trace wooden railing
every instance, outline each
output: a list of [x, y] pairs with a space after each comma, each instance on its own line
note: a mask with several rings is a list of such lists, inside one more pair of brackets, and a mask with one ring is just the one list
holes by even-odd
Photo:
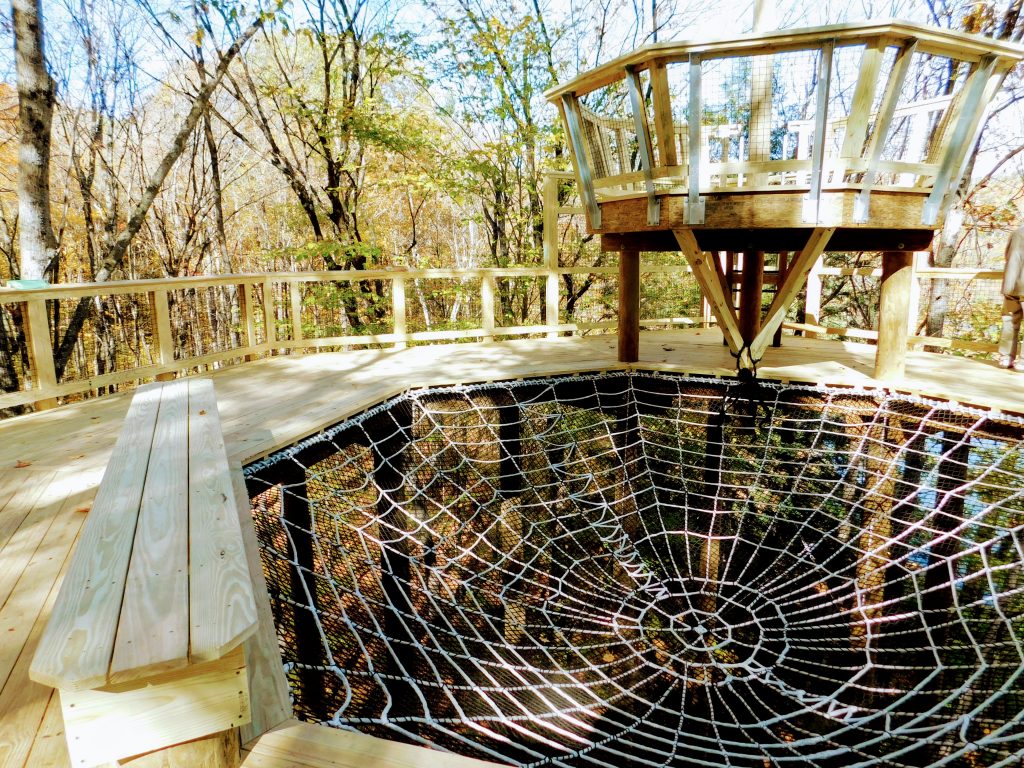
[[[25, 290], [0, 288], [0, 310], [7, 347], [7, 391], [0, 393], [0, 410], [31, 405], [38, 409], [52, 407], [63, 399], [106, 393], [126, 386], [292, 351], [464, 341], [616, 331], [617, 324], [613, 308], [618, 266], [562, 266], [559, 262], [559, 216], [579, 216], [583, 211], [566, 202], [558, 190], [572, 175], [552, 172], [545, 180], [544, 262], [541, 266], [503, 269], [400, 269], [312, 272], [264, 273], [61, 285]], [[641, 327], [682, 327], [714, 323], [708, 304], [695, 298], [698, 289], [688, 266], [643, 261], [644, 285], [661, 278], [689, 296], [676, 293], [640, 320]], [[851, 327], [831, 328], [820, 326], [822, 280], [832, 276], [880, 276], [880, 270], [820, 268], [820, 263], [809, 275], [803, 327], [789, 326], [808, 335], [837, 335], [874, 340], [876, 331]], [[525, 322], [505, 326], [498, 308], [501, 292], [498, 280], [538, 281], [540, 305]], [[577, 310], [570, 322], [562, 322], [566, 304], [563, 281], [566, 275], [595, 276], [610, 302], [602, 311]], [[456, 328], [448, 321], [425, 323], [420, 305], [431, 281], [471, 302], [472, 316], [462, 308]], [[94, 302], [94, 311], [75, 349], [74, 357], [59, 374], [54, 341], [66, 333], [67, 316], [83, 298]], [[953, 281], [1000, 280], [1001, 271], [928, 269], [918, 264], [917, 275], [921, 280], [941, 278]], [[995, 344], [959, 338], [953, 333], [946, 339], [911, 338], [911, 344], [978, 352], [995, 351]], [[345, 296], [358, 302], [375, 301], [370, 331], [353, 329], [344, 314]], [[97, 346], [104, 335], [113, 351], [104, 367]], [[772, 274], [765, 274], [765, 284], [772, 285]]]
[[[852, 222], [868, 223], [872, 190], [926, 197], [920, 220], [906, 226], [936, 225], [974, 144], [984, 114], [1007, 72], [1024, 56], [1021, 46], [972, 35], [892, 21], [751, 34], [712, 42], [666, 42], [649, 45], [585, 73], [545, 94], [561, 111], [591, 228], [601, 230], [600, 202], [647, 195], [649, 226], [659, 225], [659, 194], [686, 194], [687, 225], [704, 224], [703, 195], [731, 192], [806, 191], [803, 221], [818, 222], [823, 191], [857, 192]], [[946, 82], [933, 77], [938, 72], [948, 73]]]
[[[0, 290], [0, 304], [17, 307], [28, 341], [28, 365], [18, 390], [0, 395], [0, 408], [31, 403], [43, 408], [57, 404], [57, 399], [148, 380], [169, 378], [173, 375], [291, 351], [381, 345], [401, 348], [415, 342], [487, 341], [501, 338], [543, 335], [548, 337], [593, 331], [615, 331], [615, 319], [592, 322], [542, 322], [502, 327], [496, 319], [496, 281], [504, 278], [544, 280], [547, 317], [558, 317], [561, 275], [596, 273], [610, 281], [615, 279], [616, 266], [596, 267], [441, 270], [384, 270], [337, 272], [269, 273], [57, 286], [24, 291]], [[133, 307], [150, 307], [149, 318], [136, 319], [139, 344], [133, 355], [120, 357], [117, 370], [89, 375], [57, 379], [52, 338], [53, 302], [84, 298], [111, 302], [125, 296]], [[375, 333], [332, 332], [329, 323], [319, 324], [313, 316], [320, 309], [308, 293], [315, 289], [337, 293], [341, 287], [371, 281], [381, 283], [390, 308], [378, 321], [385, 329]], [[437, 280], [454, 287], [476, 280], [474, 301], [480, 321], [471, 327], [419, 330], [410, 327], [408, 287], [421, 280]], [[212, 334], [212, 340], [199, 348], [183, 326], [189, 312], [172, 312], [172, 295], [177, 309], [190, 296], [194, 302], [202, 302], [202, 292], [218, 289], [230, 292], [232, 319], [227, 333]], [[812, 271], [805, 310], [807, 324], [789, 326], [810, 335], [831, 334], [874, 340], [876, 331], [851, 327], [829, 328], [819, 325], [821, 280], [830, 276], [879, 277], [880, 270], [825, 268]], [[920, 269], [917, 277], [955, 280], [1000, 280], [1000, 271]], [[913, 337], [912, 344], [985, 352], [996, 351], [993, 343], [966, 340]], [[641, 322], [645, 327], [691, 325], [709, 322], [708, 317], [693, 314], [685, 316], [644, 318]], [[687, 267], [647, 264], [642, 267], [644, 273], [674, 275], [690, 281]]]
[[[571, 322], [560, 322], [566, 302], [563, 281], [566, 275], [596, 276], [613, 297], [617, 266], [562, 266], [559, 262], [559, 218], [583, 213], [559, 188], [572, 180], [572, 173], [547, 173], [543, 188], [545, 208], [543, 264], [537, 267], [452, 269], [395, 269], [259, 273], [61, 285], [23, 290], [0, 288], [0, 311], [5, 327], [1, 330], [10, 341], [6, 392], [0, 393], [0, 410], [32, 405], [38, 409], [52, 407], [63, 398], [102, 394], [122, 386], [291, 351], [368, 346], [404, 347], [414, 343], [484, 340], [541, 335], [550, 338], [566, 334], [615, 331], [614, 312], [577, 311]], [[506, 325], [499, 310], [500, 280], [533, 280], [542, 284], [539, 307], [522, 324]], [[471, 303], [472, 315], [461, 308], [456, 324], [439, 317], [424, 322], [421, 304], [433, 281]], [[54, 351], [66, 331], [67, 318], [83, 298], [95, 304], [71, 360], [62, 373]], [[706, 311], [683, 314], [670, 304], [673, 311], [641, 320], [644, 327], [690, 325], [712, 322]], [[688, 280], [686, 265], [645, 264], [644, 273]], [[346, 300], [360, 305], [365, 321], [357, 330], [344, 311]], [[108, 346], [117, 347], [103, 366], [96, 347], [105, 332]]]
[[[1002, 271], [979, 268], [936, 268], [927, 266], [925, 253], [919, 253], [914, 261], [908, 317], [908, 345], [913, 348], [925, 348], [929, 351], [946, 350], [984, 355], [997, 352], [998, 341], [963, 338], [955, 322], [957, 314], [956, 308], [951, 306], [947, 311], [946, 326], [941, 337], [927, 336], [918, 332], [927, 298], [926, 284], [933, 280], [947, 280], [947, 302], [953, 285], [963, 284], [965, 289], [974, 287], [987, 298], [988, 330], [987, 336], [996, 339], [1001, 312], [1001, 292]], [[810, 337], [832, 336], [867, 341], [877, 341], [878, 330], [849, 325], [822, 324], [822, 301], [824, 280], [828, 278], [851, 277], [881, 281], [882, 269], [873, 267], [850, 268], [822, 267], [820, 263], [810, 271], [805, 292], [804, 323], [784, 323], [783, 327]], [[982, 312], [986, 309], [976, 297], [966, 297], [963, 302]], [[979, 318], [975, 317], [970, 325], [974, 335], [978, 335]], [[980, 283], [985, 283], [988, 290], [982, 290]]]

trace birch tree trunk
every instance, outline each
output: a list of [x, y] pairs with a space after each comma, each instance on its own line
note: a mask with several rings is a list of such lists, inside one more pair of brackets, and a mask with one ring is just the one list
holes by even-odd
[[57, 246], [51, 223], [49, 196], [49, 168], [51, 125], [55, 94], [54, 83], [46, 68], [43, 43], [43, 22], [40, 0], [12, 0], [12, 15], [15, 43], [17, 88], [19, 103], [19, 134], [18, 177], [20, 272], [21, 279], [41, 279], [55, 271]]

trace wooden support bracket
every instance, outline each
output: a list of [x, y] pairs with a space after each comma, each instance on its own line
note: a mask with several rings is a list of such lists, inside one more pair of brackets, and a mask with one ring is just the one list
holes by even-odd
[[239, 727], [250, 720], [248, 688], [243, 651], [240, 645], [235, 651], [215, 661], [122, 685], [83, 691], [60, 690], [60, 699], [71, 762], [74, 766], [93, 766], [138, 755], [207, 736], [215, 732]]
[[717, 261], [713, 256], [705, 254], [698, 245], [692, 230], [688, 229], [673, 230], [680, 249], [690, 266], [707, 300], [730, 349], [735, 354], [739, 354], [744, 345], [737, 317], [731, 301], [726, 295], [723, 285], [723, 276]]

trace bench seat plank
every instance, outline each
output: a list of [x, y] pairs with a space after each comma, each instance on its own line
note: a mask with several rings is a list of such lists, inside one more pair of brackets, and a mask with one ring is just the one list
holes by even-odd
[[189, 456], [188, 421], [188, 381], [182, 380], [163, 385], [159, 413], [156, 424], [114, 649], [107, 683], [113, 684], [187, 666], [189, 641], [188, 626], [189, 587], [188, 578], [188, 474]]
[[257, 626], [256, 605], [240, 525], [212, 381], [208, 379], [189, 380], [189, 429], [190, 457], [188, 477], [189, 495], [190, 582], [191, 586], [190, 622], [191, 660], [195, 662], [218, 658], [252, 634]]
[[57, 602], [41, 638], [30, 669], [31, 679], [41, 683], [69, 690], [84, 690], [105, 684], [114, 644], [142, 493], [159, 406], [161, 387], [141, 387], [133, 399], [80, 538]]

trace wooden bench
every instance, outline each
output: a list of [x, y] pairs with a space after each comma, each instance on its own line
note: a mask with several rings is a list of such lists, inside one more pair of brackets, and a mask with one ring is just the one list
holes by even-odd
[[85, 768], [149, 752], [231, 730], [249, 721], [248, 686], [242, 642], [257, 628], [256, 606], [212, 382], [200, 378], [143, 386], [135, 395], [30, 668], [33, 680], [59, 689], [71, 766]]

